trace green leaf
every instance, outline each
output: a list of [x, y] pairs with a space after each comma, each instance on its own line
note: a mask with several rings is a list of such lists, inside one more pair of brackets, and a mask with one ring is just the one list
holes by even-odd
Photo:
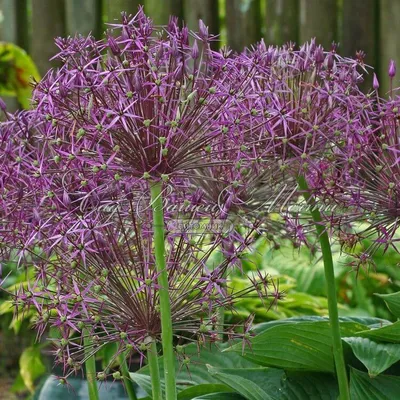
[[220, 391], [228, 392], [229, 390], [225, 384], [203, 384], [190, 387], [179, 392], [178, 396], [178, 400], [190, 400], [198, 397], [199, 396], [203, 396], [208, 394], [212, 394], [222, 392]]
[[358, 400], [394, 400], [399, 398], [400, 388], [400, 377], [396, 377], [387, 375], [381, 375], [372, 379], [367, 374], [352, 368], [350, 375], [350, 393], [351, 399]]
[[208, 371], [209, 369], [210, 374], [243, 396], [248, 400], [274, 400], [259, 384], [254, 382], [253, 378], [260, 374], [262, 377], [269, 368], [264, 368], [260, 369], [258, 368], [247, 370], [241, 370], [219, 369], [209, 366]]
[[34, 381], [47, 371], [42, 361], [39, 347], [32, 346], [25, 349], [21, 355], [19, 361], [20, 373], [24, 383], [27, 388], [32, 392], [34, 391]]
[[[300, 317], [296, 317], [283, 319], [274, 321], [266, 322], [258, 324], [253, 327], [252, 331], [258, 334], [277, 325], [298, 323], [301, 322], [310, 322], [325, 321], [329, 321], [329, 317], [311, 316], [302, 316]], [[370, 317], [339, 317], [340, 322], [353, 322], [361, 325], [363, 330], [365, 326], [369, 327], [375, 325], [391, 324], [391, 322], [383, 319]]]
[[0, 95], [16, 96], [20, 104], [25, 108], [29, 108], [30, 104], [30, 100], [32, 93], [32, 88], [30, 84], [31, 78], [40, 79], [40, 77], [36, 67], [29, 55], [21, 48], [11, 43], [0, 42], [0, 73], [1, 77], [0, 88]]
[[298, 249], [294, 250], [290, 241], [281, 241], [279, 250], [272, 249], [264, 253], [263, 268], [267, 270], [273, 275], [280, 274], [288, 275], [296, 280], [296, 291], [303, 292], [317, 296], [326, 296], [326, 290], [323, 263], [306, 247], [302, 247]]
[[210, 394], [194, 398], [192, 399], [195, 400], [242, 400], [245, 398], [244, 397], [238, 394], [234, 393], [227, 393], [222, 392], [218, 393]]
[[400, 320], [398, 322], [375, 329], [365, 331], [357, 332], [354, 336], [369, 338], [374, 340], [379, 341], [394, 343], [400, 343]]
[[[256, 366], [236, 353], [222, 353], [221, 350], [227, 345], [211, 346], [202, 348], [199, 354], [196, 344], [190, 344], [184, 347], [185, 356], [190, 358], [190, 363], [187, 369], [178, 362], [176, 362], [177, 378], [177, 388], [178, 394], [192, 386], [215, 384], [221, 385], [220, 381], [210, 375], [205, 364], [211, 364], [212, 366], [224, 368], [250, 368]], [[151, 396], [151, 383], [148, 366], [145, 366], [134, 374], [130, 373], [132, 378], [145, 392]], [[163, 357], [159, 357], [160, 375], [162, 378], [164, 375]], [[227, 385], [222, 391], [219, 385], [219, 392], [230, 392]], [[164, 385], [163, 380], [160, 384]]]
[[383, 299], [391, 312], [394, 315], [398, 318], [400, 318], [400, 292], [395, 292], [397, 293], [385, 294], [381, 294], [375, 293], [375, 295]]
[[18, 372], [18, 374], [14, 381], [12, 386], [10, 390], [10, 392], [15, 393], [20, 393], [27, 392], [27, 388], [22, 377], [20, 372]]
[[400, 345], [394, 344], [381, 344], [371, 341], [370, 339], [358, 337], [351, 337], [342, 339], [349, 344], [352, 349], [354, 354], [366, 367], [370, 376], [374, 377], [378, 375], [400, 360]]
[[[152, 390], [151, 379], [149, 375], [147, 375], [139, 373], [130, 373], [130, 376], [133, 381], [134, 382], [138, 385], [151, 397], [152, 395]], [[164, 390], [164, 382], [161, 382], [162, 389]]]
[[280, 391], [281, 395], [278, 400], [335, 400], [337, 400], [339, 393], [336, 380], [334, 376], [330, 374], [316, 373], [289, 373]]
[[[243, 354], [246, 359], [263, 366], [268, 366], [291, 370], [300, 371], [304, 370], [322, 372], [334, 372], [334, 363], [333, 359], [331, 333], [328, 321], [319, 321], [317, 322], [301, 322], [289, 324], [276, 325], [251, 339], [250, 340], [251, 345], [246, 347], [243, 353], [243, 347], [241, 343], [235, 345], [226, 350]], [[342, 336], [350, 336], [360, 328], [360, 324], [349, 322], [345, 322], [341, 324]]]
[[211, 373], [217, 373], [217, 377], [226, 384], [248, 399], [258, 398], [280, 400], [337, 400], [338, 394], [338, 389], [335, 377], [331, 374], [315, 373], [285, 373], [284, 371], [272, 368], [227, 369], [214, 369], [210, 368]]

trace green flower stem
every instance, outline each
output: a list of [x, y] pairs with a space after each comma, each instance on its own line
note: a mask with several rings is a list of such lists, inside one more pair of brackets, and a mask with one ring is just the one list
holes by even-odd
[[88, 386], [89, 398], [91, 400], [99, 400], [99, 396], [97, 384], [96, 375], [95, 355], [90, 355], [93, 348], [93, 344], [90, 336], [90, 332], [86, 330], [84, 333], [84, 345], [86, 353], [85, 369]]
[[303, 191], [304, 197], [310, 207], [312, 216], [315, 224], [321, 247], [324, 265], [325, 278], [326, 282], [329, 316], [333, 346], [333, 352], [340, 395], [340, 400], [350, 400], [349, 388], [345, 362], [344, 358], [341, 338], [337, 304], [337, 294], [332, 255], [329, 237], [322, 224], [322, 218], [314, 200], [310, 195], [307, 182], [303, 175], [297, 178], [298, 187]]
[[[219, 340], [223, 341], [224, 334], [225, 320], [225, 308], [224, 306], [220, 306], [217, 311], [217, 320], [216, 329], [218, 333], [217, 336]], [[221, 245], [221, 257], [218, 261], [218, 264], [222, 264], [224, 260], [223, 249], [223, 245]], [[225, 271], [222, 277], [225, 279], [227, 278], [227, 271]], [[224, 287], [226, 286], [224, 283]]]
[[152, 384], [152, 400], [162, 400], [162, 392], [160, 376], [159, 369], [157, 354], [157, 348], [156, 343], [154, 340], [150, 345], [150, 347], [147, 352], [147, 356], [148, 364], [150, 371], [151, 380]]
[[156, 267], [159, 274], [158, 278], [160, 305], [161, 331], [161, 336], [163, 352], [164, 365], [165, 387], [166, 400], [176, 400], [177, 396], [176, 389], [175, 355], [173, 345], [173, 336], [171, 312], [169, 293], [168, 275], [166, 267], [165, 252], [164, 220], [162, 194], [162, 181], [158, 182], [153, 182], [150, 184], [151, 194], [151, 204], [153, 212], [153, 222], [155, 255]]
[[126, 353], [121, 353], [119, 356], [120, 369], [122, 373], [124, 383], [128, 396], [130, 400], [137, 400], [137, 398], [132, 380], [130, 376], [129, 371], [128, 365], [126, 359]]

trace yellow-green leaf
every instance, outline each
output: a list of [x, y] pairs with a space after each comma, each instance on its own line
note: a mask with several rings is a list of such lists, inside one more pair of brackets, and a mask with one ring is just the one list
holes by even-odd
[[26, 387], [32, 392], [34, 392], [34, 384], [37, 378], [39, 378], [46, 370], [41, 358], [40, 349], [37, 347], [33, 346], [25, 349], [21, 356], [19, 360], [20, 373]]
[[30, 57], [22, 48], [10, 43], [0, 42], [0, 95], [12, 96], [16, 96], [20, 104], [25, 108], [29, 108], [32, 92], [31, 81], [32, 79], [39, 80], [40, 78], [37, 68]]

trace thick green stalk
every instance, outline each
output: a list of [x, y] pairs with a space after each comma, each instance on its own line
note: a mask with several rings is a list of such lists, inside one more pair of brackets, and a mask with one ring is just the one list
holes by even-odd
[[119, 356], [120, 369], [122, 373], [124, 383], [128, 396], [130, 400], [137, 400], [137, 398], [132, 380], [129, 373], [129, 370], [126, 359], [126, 354], [122, 352]]
[[[225, 319], [225, 307], [221, 305], [218, 309], [217, 314], [217, 321], [216, 328], [218, 333], [218, 337], [221, 341], [222, 343], [224, 335]], [[221, 246], [221, 255], [219, 259], [218, 260], [218, 264], [222, 264], [224, 260], [223, 249], [223, 243]], [[227, 271], [225, 271], [223, 275], [223, 279], [227, 278]]]
[[152, 385], [152, 400], [162, 400], [162, 392], [160, 376], [159, 369], [157, 354], [157, 348], [156, 343], [157, 342], [153, 341], [150, 346], [149, 351], [148, 349], [147, 354], [148, 366], [149, 366]]
[[303, 195], [307, 203], [311, 210], [311, 214], [313, 218], [321, 246], [327, 290], [328, 307], [333, 346], [333, 352], [340, 395], [340, 400], [350, 400], [349, 388], [345, 362], [343, 352], [340, 330], [337, 302], [337, 294], [332, 255], [329, 237], [322, 223], [322, 218], [314, 200], [310, 195], [308, 185], [306, 180], [303, 176], [299, 176], [297, 180], [299, 188], [303, 191]]
[[89, 399], [92, 400], [99, 400], [99, 396], [96, 378], [96, 374], [95, 355], [89, 356], [93, 348], [93, 344], [90, 335], [90, 331], [85, 331], [84, 336], [84, 345], [87, 358], [85, 362], [85, 367], [86, 377], [88, 385]]
[[162, 194], [162, 182], [151, 182], [151, 203], [153, 211], [153, 222], [155, 255], [156, 267], [159, 274], [158, 278], [160, 306], [161, 330], [161, 336], [163, 352], [164, 365], [165, 387], [166, 400], [176, 400], [177, 396], [176, 389], [175, 355], [173, 345], [173, 334], [170, 302], [169, 293], [168, 275], [166, 267], [165, 250], [164, 221]]

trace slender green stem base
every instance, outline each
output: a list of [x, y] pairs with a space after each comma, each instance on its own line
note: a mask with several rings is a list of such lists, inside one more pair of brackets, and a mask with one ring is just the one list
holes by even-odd
[[325, 276], [327, 288], [327, 293], [329, 316], [333, 346], [333, 352], [340, 395], [340, 400], [350, 400], [349, 388], [345, 362], [344, 358], [341, 338], [337, 304], [337, 294], [332, 255], [329, 237], [325, 229], [322, 224], [322, 218], [313, 198], [310, 195], [306, 179], [300, 175], [297, 180], [299, 188], [303, 191], [303, 195], [311, 209], [311, 214], [315, 224], [321, 247], [324, 265]]
[[129, 370], [126, 359], [126, 354], [122, 352], [119, 356], [120, 369], [121, 371], [124, 383], [128, 396], [130, 400], [137, 400], [137, 398], [132, 380], [130, 377]]
[[85, 367], [86, 377], [88, 385], [89, 399], [92, 400], [99, 400], [99, 396], [96, 377], [96, 373], [95, 356], [93, 355], [89, 356], [90, 352], [93, 347], [91, 338], [90, 337], [90, 332], [86, 331], [84, 333], [84, 346], [86, 350], [88, 357], [85, 362]]
[[156, 343], [157, 342], [153, 341], [150, 346], [149, 350], [147, 351], [147, 355], [148, 365], [150, 370], [150, 374], [152, 385], [152, 400], [162, 400], [162, 392], [160, 376], [159, 369], [157, 354], [157, 348]]
[[156, 267], [159, 274], [158, 278], [160, 305], [161, 331], [161, 335], [163, 351], [166, 400], [176, 400], [177, 396], [176, 387], [175, 357], [173, 345], [173, 334], [170, 302], [169, 295], [168, 273], [166, 268], [165, 251], [164, 220], [162, 194], [162, 182], [152, 182], [150, 187], [151, 191], [151, 203], [153, 211], [153, 218], [154, 240]]

